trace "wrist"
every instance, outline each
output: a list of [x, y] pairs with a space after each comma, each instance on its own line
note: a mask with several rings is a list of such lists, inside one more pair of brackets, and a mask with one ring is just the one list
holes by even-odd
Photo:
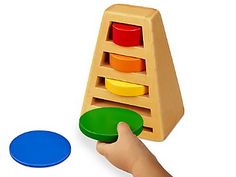
[[152, 174], [154, 174], [155, 170], [156, 172], [159, 164], [157, 160], [153, 155], [148, 154], [146, 155], [141, 158], [137, 159], [133, 165], [131, 170], [131, 174], [135, 177], [146, 177], [148, 173], [149, 174], [148, 176], [152, 177]]
[[148, 156], [147, 156], [142, 159], [140, 159], [134, 163], [132, 170], [132, 173], [133, 177], [167, 177], [171, 177], [171, 176], [160, 164], [157, 160], [154, 155]]

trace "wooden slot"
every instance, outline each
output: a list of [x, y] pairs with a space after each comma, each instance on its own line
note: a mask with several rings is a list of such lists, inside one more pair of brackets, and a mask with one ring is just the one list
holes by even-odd
[[124, 104], [120, 103], [107, 100], [94, 97], [93, 97], [91, 105], [97, 107], [117, 107], [126, 108], [134, 111], [140, 114], [141, 116], [144, 115], [147, 117], [151, 117], [151, 109], [135, 106]]
[[153, 133], [153, 128], [149, 127], [143, 126], [143, 131], [149, 132]]
[[109, 64], [109, 53], [107, 52], [103, 52], [102, 59], [100, 65], [101, 66], [106, 66], [110, 67]]
[[112, 41], [112, 22], [110, 22], [109, 26], [106, 40], [108, 41]]
[[105, 88], [105, 78], [103, 77], [97, 77], [96, 87]]

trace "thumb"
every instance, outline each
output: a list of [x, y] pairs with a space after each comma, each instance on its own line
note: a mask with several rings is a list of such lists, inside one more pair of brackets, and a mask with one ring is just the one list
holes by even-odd
[[124, 135], [127, 136], [131, 136], [129, 135], [133, 136], [133, 134], [128, 124], [123, 122], [120, 122], [117, 127], [118, 135], [119, 137], [123, 137]]
[[99, 141], [98, 141], [96, 145], [96, 149], [101, 155], [106, 156], [108, 153], [109, 147], [108, 146], [110, 145]]

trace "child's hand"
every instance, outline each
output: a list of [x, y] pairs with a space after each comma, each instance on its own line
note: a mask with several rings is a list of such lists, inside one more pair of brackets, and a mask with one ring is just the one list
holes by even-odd
[[[153, 172], [153, 176], [154, 176], [158, 175], [154, 172], [156, 171], [160, 172], [164, 170], [165, 173], [165, 171], [160, 165], [153, 154], [149, 151], [146, 147], [132, 132], [129, 127], [126, 123], [120, 122], [117, 127], [118, 129], [118, 140], [115, 142], [111, 144], [104, 143], [100, 142], [97, 143], [97, 151], [104, 156], [115, 166], [136, 176], [136, 175], [141, 177], [143, 176], [147, 176], [151, 177]], [[166, 171], [167, 175], [169, 174]], [[164, 174], [163, 172], [162, 177]]]
[[134, 165], [140, 158], [143, 158], [141, 154], [143, 154], [143, 151], [148, 151], [145, 147], [137, 137], [132, 133], [130, 129], [126, 123], [122, 122], [118, 124], [118, 135], [119, 135], [118, 139], [115, 143], [109, 144], [104, 143], [100, 142], [97, 143], [97, 151], [101, 154], [105, 156], [112, 164], [121, 169], [128, 172], [131, 172]]

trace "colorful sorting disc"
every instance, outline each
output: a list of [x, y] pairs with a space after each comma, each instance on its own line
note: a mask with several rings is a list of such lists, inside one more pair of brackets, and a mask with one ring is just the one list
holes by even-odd
[[141, 116], [137, 113], [131, 110], [122, 108], [109, 107], [105, 107], [103, 108], [99, 108], [91, 110], [85, 113], [80, 117], [79, 126], [82, 133], [91, 138], [97, 140], [104, 142], [112, 142], [116, 141], [118, 137], [117, 126], [119, 122], [123, 122], [127, 123], [134, 134], [138, 136], [142, 131], [143, 125], [143, 120]]
[[112, 68], [114, 68], [116, 70], [123, 72], [139, 72], [145, 70], [145, 61], [143, 59], [127, 56], [121, 55], [110, 53], [109, 56], [109, 62]]
[[40, 130], [36, 130], [38, 131], [32, 131], [24, 133], [16, 137], [11, 143], [9, 148], [10, 152], [10, 154], [14, 160], [23, 165], [33, 167], [47, 167], [59, 164], [63, 161], [69, 156], [71, 151], [71, 147], [69, 141], [64, 137], [63, 136], [53, 132]]
[[112, 93], [117, 95], [124, 96], [139, 96], [144, 95], [148, 93], [148, 87], [143, 85], [137, 84], [121, 81], [118, 80], [105, 78], [105, 88]]
[[130, 47], [131, 46], [138, 46], [142, 45], [142, 28], [139, 26], [132, 25], [120, 23], [117, 23], [113, 22], [112, 25], [112, 39], [115, 44], [122, 46]]

